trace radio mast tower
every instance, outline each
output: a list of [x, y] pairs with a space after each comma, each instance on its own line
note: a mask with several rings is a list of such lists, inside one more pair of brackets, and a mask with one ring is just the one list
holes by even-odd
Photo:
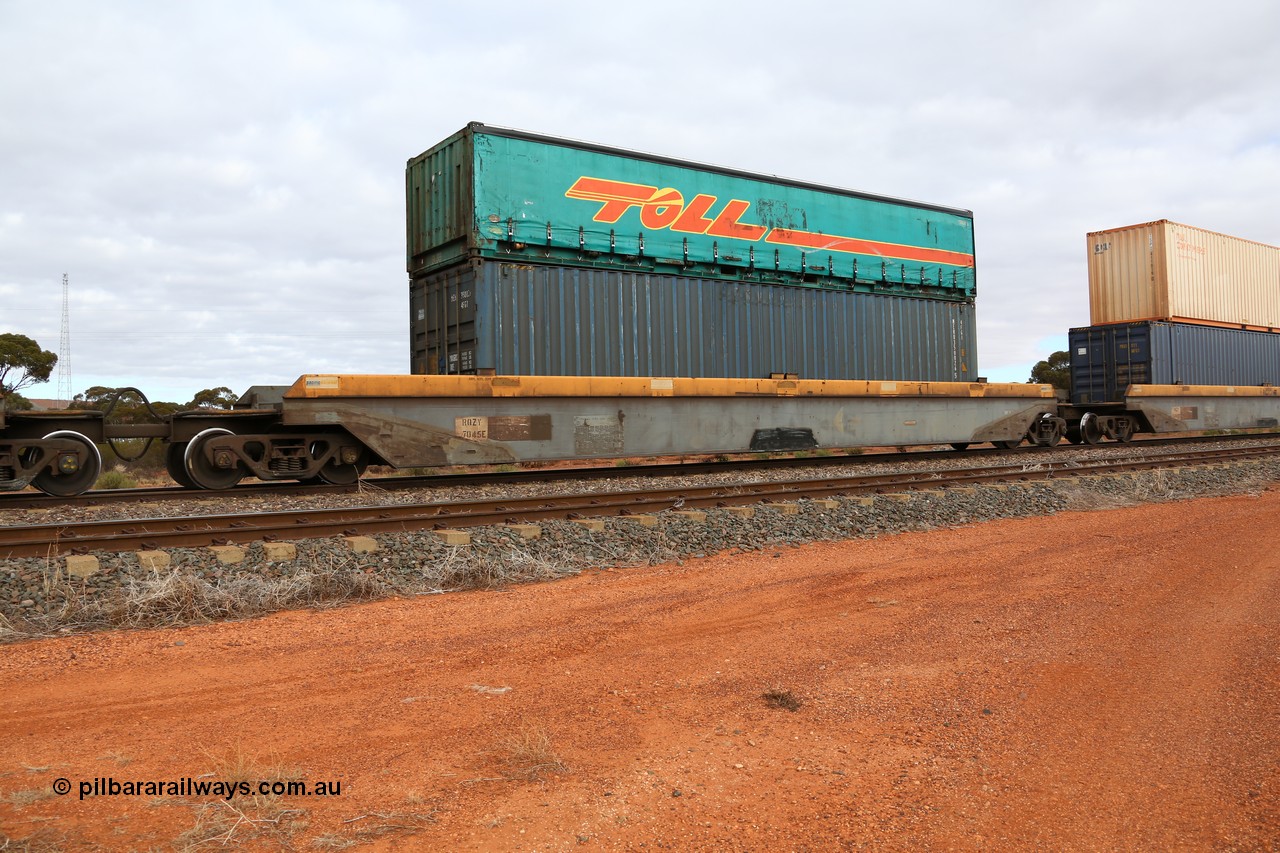
[[62, 306], [61, 329], [58, 364], [58, 375], [57, 398], [69, 406], [73, 396], [71, 378], [70, 355], [69, 302], [69, 277], [65, 272], [62, 281]]

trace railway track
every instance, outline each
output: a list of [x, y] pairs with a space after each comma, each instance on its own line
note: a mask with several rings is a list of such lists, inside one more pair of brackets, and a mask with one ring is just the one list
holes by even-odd
[[[354, 485], [328, 485], [291, 482], [245, 483], [224, 491], [193, 490], [174, 485], [168, 486], [92, 491], [74, 497], [59, 497], [31, 491], [0, 493], [0, 511], [57, 507], [96, 506], [112, 503], [144, 503], [176, 500], [215, 501], [237, 498], [295, 495], [356, 494], [365, 486], [387, 491], [497, 485], [514, 481], [529, 483], [611, 479], [623, 474], [651, 477], [701, 476], [735, 471], [809, 469], [863, 462], [890, 464], [963, 458], [980, 459], [996, 456], [1003, 459], [1050, 455], [1081, 446], [1065, 444], [1050, 448], [1027, 445], [1012, 449], [977, 448], [960, 451], [938, 449], [756, 459], [702, 460], [691, 462], [628, 465], [621, 469], [614, 461], [598, 467], [505, 470], [427, 475], [395, 475], [366, 478]], [[1280, 438], [1280, 433], [1269, 432], [1234, 436], [1195, 436], [1175, 438], [1136, 438], [1129, 447], [1171, 447], [1221, 443], [1234, 440]], [[1124, 446], [1104, 443], [1103, 449]]]
[[1014, 450], [983, 449], [966, 451], [940, 450], [884, 452], [851, 455], [845, 454], [817, 457], [780, 457], [748, 460], [736, 459], [627, 465], [620, 468], [612, 459], [604, 465], [547, 469], [523, 468], [461, 473], [426, 475], [393, 475], [363, 478], [361, 483], [349, 485], [329, 485], [292, 482], [249, 482], [221, 491], [195, 490], [174, 486], [92, 491], [73, 497], [58, 497], [35, 492], [0, 494], [0, 509], [24, 509], [57, 506], [91, 506], [109, 503], [139, 503], [173, 500], [199, 500], [290, 495], [355, 494], [364, 486], [388, 491], [494, 485], [515, 481], [529, 483], [610, 479], [625, 474], [650, 477], [698, 476], [740, 470], [767, 470], [820, 467], [862, 461], [887, 463], [996, 454], [1035, 452], [1043, 448], [1028, 446]]
[[981, 483], [1042, 480], [1060, 477], [1245, 460], [1280, 454], [1280, 440], [1247, 447], [1186, 449], [1151, 457], [1124, 459], [1022, 461], [962, 469], [871, 474], [733, 485], [690, 486], [595, 493], [465, 501], [243, 513], [143, 519], [91, 521], [0, 527], [0, 557], [16, 558], [96, 551], [129, 551], [364, 534], [465, 527], [512, 522], [531, 522], [547, 519], [644, 514], [675, 508], [695, 509], [962, 486]]

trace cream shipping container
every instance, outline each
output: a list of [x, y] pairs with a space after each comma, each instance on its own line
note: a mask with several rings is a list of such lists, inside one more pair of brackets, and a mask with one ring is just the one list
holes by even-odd
[[1280, 332], [1280, 248], [1164, 220], [1088, 234], [1091, 323], [1097, 325], [1154, 320]]

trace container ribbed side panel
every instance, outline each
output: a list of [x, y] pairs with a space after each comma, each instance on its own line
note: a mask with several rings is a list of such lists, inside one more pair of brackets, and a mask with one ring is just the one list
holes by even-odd
[[498, 374], [728, 377], [759, 378], [774, 373], [796, 373], [800, 378], [972, 381], [976, 372], [975, 315], [972, 304], [831, 289], [827, 290], [558, 266], [530, 266], [478, 261], [416, 279], [411, 286], [413, 373], [494, 372]]
[[1261, 330], [1280, 330], [1280, 248], [1164, 220], [1088, 234], [1091, 321], [1094, 325], [1156, 320]]
[[473, 200], [474, 196], [474, 154], [469, 134], [462, 132], [451, 137], [410, 163], [406, 170], [406, 242], [409, 268], [419, 265], [440, 266], [458, 262], [466, 258], [474, 226]]
[[1080, 405], [1123, 401], [1125, 389], [1132, 384], [1172, 384], [1228, 386], [1280, 385], [1280, 334], [1189, 324], [1145, 322], [1102, 325], [1069, 330], [1073, 389], [1072, 401]]

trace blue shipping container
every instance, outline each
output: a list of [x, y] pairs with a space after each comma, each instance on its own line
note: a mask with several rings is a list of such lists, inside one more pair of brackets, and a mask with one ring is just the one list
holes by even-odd
[[1122, 401], [1129, 384], [1237, 386], [1280, 385], [1280, 334], [1199, 325], [1148, 321], [1134, 323], [1100, 325], [1069, 330], [1073, 403], [1080, 405]]
[[772, 373], [791, 373], [805, 379], [857, 379], [935, 381], [974, 381], [976, 370], [976, 311], [971, 303], [867, 293], [841, 288], [805, 288], [616, 270], [474, 261], [413, 279], [411, 287], [412, 374], [490, 372], [514, 375], [628, 376], [766, 378]]

